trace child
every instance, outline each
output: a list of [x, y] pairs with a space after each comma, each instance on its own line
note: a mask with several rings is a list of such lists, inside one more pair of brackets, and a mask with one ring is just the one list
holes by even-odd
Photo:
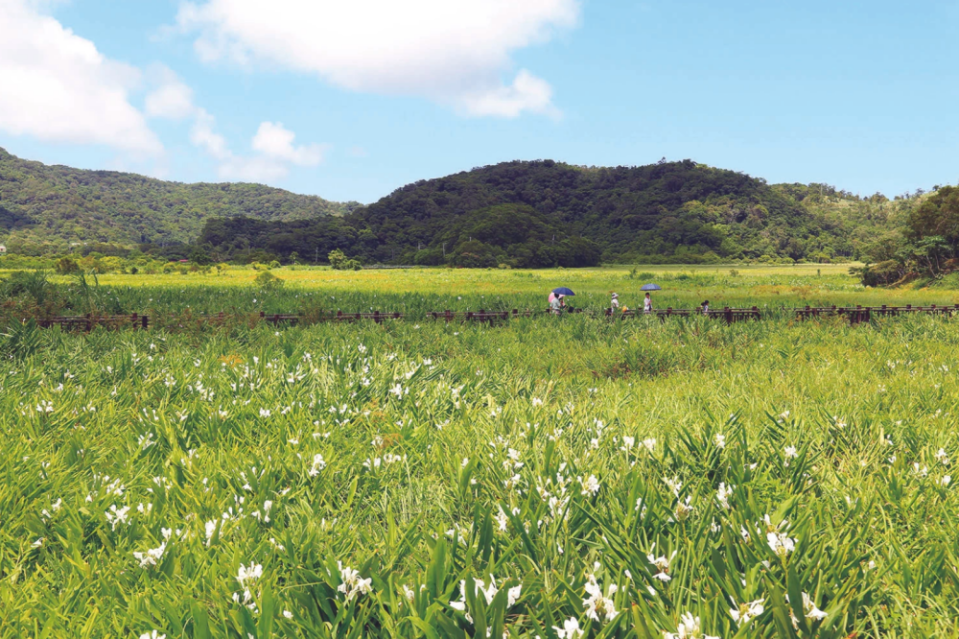
[[650, 314], [652, 311], [652, 306], [651, 297], [648, 291], [645, 296], [644, 303], [644, 314]]
[[611, 309], [615, 310], [619, 308], [620, 304], [619, 305], [618, 296], [616, 292], [612, 293], [611, 305]]
[[708, 300], [707, 300], [702, 303], [701, 309], [702, 307], [702, 314], [708, 316], [709, 314], [709, 304]]

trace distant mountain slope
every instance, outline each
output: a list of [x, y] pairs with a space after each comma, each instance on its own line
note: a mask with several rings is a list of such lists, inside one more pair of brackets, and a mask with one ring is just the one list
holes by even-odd
[[799, 256], [804, 251], [788, 245], [791, 240], [818, 236], [826, 230], [797, 203], [767, 186], [764, 182], [739, 173], [707, 167], [687, 161], [636, 167], [582, 168], [549, 161], [504, 163], [407, 186], [353, 215], [357, 223], [367, 225], [387, 243], [402, 241], [435, 244], [441, 232], [451, 239], [450, 225], [453, 220], [474, 211], [499, 204], [528, 205], [572, 235], [579, 235], [598, 243], [607, 259], [619, 257], [659, 256], [714, 253], [723, 256], [735, 256], [743, 252], [777, 255], [792, 252]]
[[18, 240], [51, 244], [64, 247], [72, 243], [109, 242], [130, 245], [142, 242], [165, 243], [194, 241], [206, 220], [214, 217], [244, 216], [265, 220], [293, 220], [345, 214], [359, 205], [330, 202], [318, 197], [298, 195], [270, 187], [250, 184], [187, 184], [163, 181], [127, 173], [81, 170], [22, 160], [0, 148], [0, 239], [8, 243]]
[[405, 186], [390, 195], [339, 220], [318, 220], [284, 224], [210, 221], [200, 241], [230, 252], [245, 247], [263, 249], [285, 258], [293, 250], [304, 256], [336, 247], [369, 262], [488, 265], [500, 263], [528, 266], [602, 261], [613, 262], [696, 262], [759, 257], [803, 259], [822, 255], [851, 257], [855, 251], [850, 233], [842, 219], [802, 203], [800, 197], [788, 188], [768, 186], [764, 181], [740, 173], [708, 167], [688, 160], [639, 167], [585, 168], [548, 161], [509, 162]]

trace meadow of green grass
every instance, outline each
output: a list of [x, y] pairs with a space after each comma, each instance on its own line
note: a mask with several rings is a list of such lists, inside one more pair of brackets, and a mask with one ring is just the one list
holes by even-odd
[[[701, 318], [611, 322], [594, 313], [514, 320], [499, 327], [423, 320], [425, 310], [541, 307], [550, 288], [565, 284], [577, 291], [575, 304], [598, 310], [614, 289], [632, 307], [648, 270], [666, 289], [655, 297], [658, 306], [753, 305], [956, 303], [952, 290], [864, 290], [841, 268], [708, 269], [644, 267], [579, 271], [336, 271], [279, 268], [284, 287], [266, 291], [250, 284], [257, 273], [240, 268], [217, 275], [100, 277], [100, 286], [83, 289], [64, 280], [57, 290], [74, 304], [186, 317], [191, 311], [402, 310], [410, 315], [400, 322], [277, 328], [236, 323], [218, 328], [171, 321], [147, 332], [97, 330], [83, 336], [13, 324], [0, 331], [0, 468], [0, 637], [289, 637], [822, 637], [956, 637], [959, 503], [950, 477], [959, 449], [954, 427], [959, 395], [959, 318], [899, 317], [851, 328], [838, 317], [798, 324], [786, 312], [731, 327]], [[7, 300], [7, 315], [30, 303]]]

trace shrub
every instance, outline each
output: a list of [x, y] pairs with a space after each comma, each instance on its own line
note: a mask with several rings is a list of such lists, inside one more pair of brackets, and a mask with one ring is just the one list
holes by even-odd
[[903, 277], [905, 273], [902, 265], [898, 262], [894, 260], [887, 260], [874, 265], [867, 264], [860, 268], [850, 268], [850, 274], [859, 277], [862, 284], [866, 286], [880, 286], [892, 284]]
[[269, 290], [280, 288], [284, 285], [284, 281], [268, 271], [264, 271], [255, 278], [254, 283], [260, 287]]
[[359, 261], [360, 260], [348, 258], [343, 251], [337, 249], [329, 253], [328, 258], [331, 265], [334, 270], [359, 270], [363, 267]]
[[69, 257], [63, 257], [56, 262], [55, 269], [58, 274], [65, 275], [79, 272], [79, 266], [75, 260]]

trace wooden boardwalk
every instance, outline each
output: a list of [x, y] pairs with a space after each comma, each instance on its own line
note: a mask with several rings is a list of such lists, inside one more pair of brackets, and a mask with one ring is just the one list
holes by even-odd
[[[926, 314], [948, 317], [959, 314], [959, 304], [955, 305], [852, 306], [788, 307], [768, 308], [764, 311], [775, 317], [779, 313], [792, 313], [800, 321], [813, 320], [824, 317], [837, 316], [845, 318], [852, 324], [868, 323], [873, 318], [895, 317], [912, 314]], [[231, 319], [252, 322], [263, 322], [278, 326], [291, 326], [305, 323], [344, 322], [350, 323], [368, 321], [380, 324], [405, 318], [404, 313], [375, 311], [359, 313], [346, 313], [339, 311], [317, 316], [283, 313], [226, 314], [222, 312], [216, 314], [194, 315], [187, 318], [200, 324], [225, 325]], [[654, 310], [650, 313], [630, 310], [625, 311], [609, 308], [603, 309], [603, 315], [608, 318], [625, 320], [644, 316], [655, 317], [663, 322], [671, 318], [684, 318], [700, 316], [723, 321], [728, 325], [740, 322], [763, 319], [763, 311], [754, 306], [750, 308], [725, 307], [704, 312], [698, 308]], [[58, 316], [35, 319], [37, 326], [44, 328], [58, 326], [65, 330], [90, 331], [99, 326], [115, 329], [128, 328], [145, 330], [155, 326], [149, 316], [136, 313], [125, 315], [104, 315], [90, 314], [75, 316]], [[436, 311], [426, 313], [426, 318], [435, 321], [496, 324], [519, 318], [543, 317], [553, 315], [551, 310], [513, 310], [497, 311], [481, 309], [477, 311]], [[583, 313], [583, 308], [571, 308], [563, 313]]]
[[724, 321], [728, 324], [751, 320], [758, 320], [762, 318], [759, 307], [745, 308], [735, 308], [725, 307], [721, 309], [714, 309], [704, 312], [700, 309], [674, 309], [670, 307], [664, 310], [654, 310], [649, 313], [631, 310], [618, 312], [611, 308], [605, 309], [605, 315], [614, 319], [618, 317], [624, 320], [630, 318], [646, 316], [656, 316], [663, 322], [672, 317], [687, 317], [700, 315], [712, 319], [719, 319]]

